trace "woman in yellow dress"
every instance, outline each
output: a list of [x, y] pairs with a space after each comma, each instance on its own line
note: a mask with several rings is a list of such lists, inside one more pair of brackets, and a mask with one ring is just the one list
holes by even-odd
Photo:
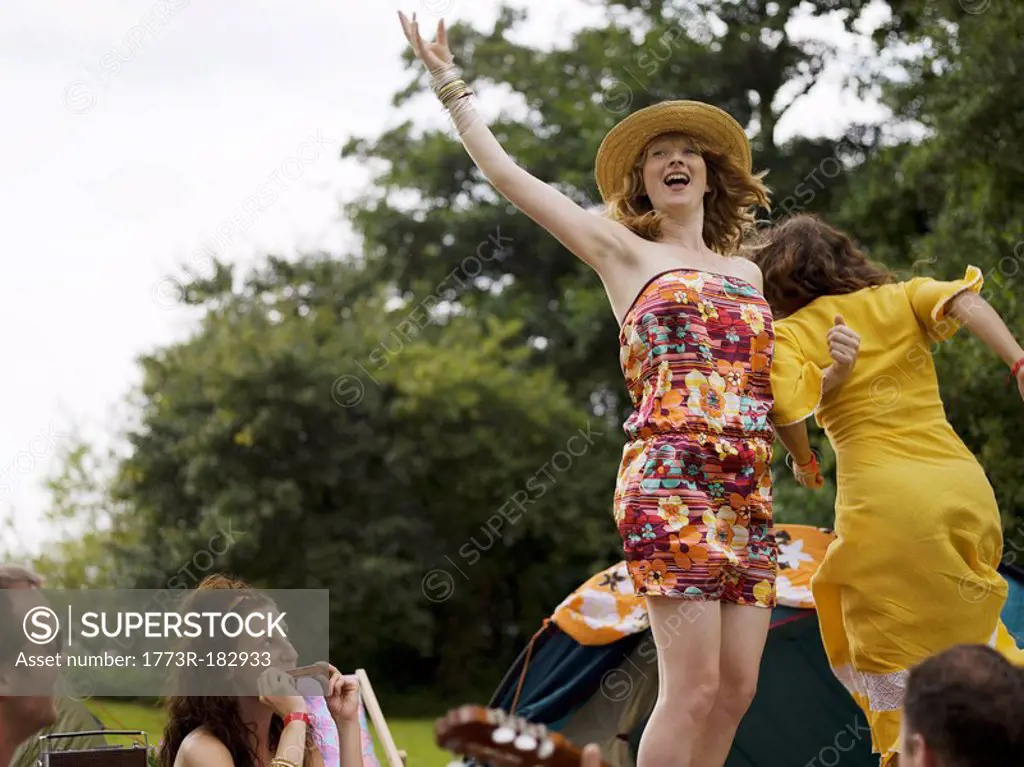
[[[947, 422], [930, 348], [965, 327], [1008, 364], [1024, 398], [1024, 351], [995, 311], [979, 294], [984, 276], [970, 265], [963, 279], [945, 282], [921, 276], [901, 282], [859, 253], [848, 236], [812, 216], [800, 215], [786, 220], [767, 233], [750, 255], [763, 272], [767, 299], [777, 320], [772, 382], [775, 424], [799, 482], [808, 487], [821, 487], [820, 473], [807, 437], [805, 420], [813, 414], [832, 444], [837, 459], [836, 537], [811, 583], [824, 644], [832, 670], [867, 715], [874, 749], [884, 767], [898, 763], [901, 703], [909, 669], [928, 656], [960, 643], [980, 643], [994, 646], [1017, 665], [1024, 665], [1024, 655], [1000, 620], [1008, 586], [997, 571], [1003, 544], [1000, 515], [993, 491], [980, 464]], [[849, 348], [845, 326], [859, 335], [859, 347]]]

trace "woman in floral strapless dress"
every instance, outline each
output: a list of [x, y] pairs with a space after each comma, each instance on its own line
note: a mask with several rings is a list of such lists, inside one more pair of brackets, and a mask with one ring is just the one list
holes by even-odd
[[603, 283], [626, 346], [623, 369], [637, 411], [625, 426], [629, 439], [613, 503], [635, 587], [643, 594], [658, 654], [658, 698], [640, 742], [637, 767], [722, 767], [739, 723], [753, 698], [775, 593], [775, 550], [771, 525], [770, 444], [768, 384], [773, 346], [771, 316], [760, 296], [764, 280], [756, 264], [736, 256], [743, 239], [754, 227], [754, 209], [768, 206], [769, 192], [753, 169], [751, 148], [743, 127], [722, 109], [697, 101], [665, 101], [634, 112], [615, 125], [602, 140], [595, 163], [596, 186], [606, 207], [602, 212], [588, 211], [554, 184], [540, 180], [510, 157], [475, 107], [471, 91], [454, 62], [443, 21], [439, 21], [434, 41], [423, 40], [416, 18], [399, 14], [405, 36], [429, 73], [432, 90], [450, 115], [466, 152], [495, 190], [596, 272]]
[[646, 285], [627, 314], [620, 336], [622, 369], [635, 410], [624, 426], [627, 437], [615, 495], [615, 518], [623, 539], [628, 568], [640, 593], [770, 607], [775, 604], [776, 547], [772, 524], [772, 488], [770, 468], [774, 430], [769, 415], [771, 411], [770, 364], [773, 341], [772, 314], [761, 294], [741, 278], [680, 268], [657, 275]]

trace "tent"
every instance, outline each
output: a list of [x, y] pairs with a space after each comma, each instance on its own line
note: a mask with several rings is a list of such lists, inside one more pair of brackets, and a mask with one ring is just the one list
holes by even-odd
[[[637, 747], [657, 693], [657, 660], [643, 599], [635, 594], [623, 561], [592, 576], [562, 602], [540, 628], [501, 681], [489, 704], [542, 724], [579, 744], [600, 743], [606, 762], [614, 767], [634, 767]], [[755, 700], [738, 730], [726, 767], [804, 767], [841, 764], [845, 767], [878, 767], [865, 717], [829, 668], [821, 641], [809, 582], [834, 535], [830, 530], [800, 525], [778, 525], [779, 557], [778, 606], [774, 608]], [[1010, 565], [999, 568], [1010, 587], [1002, 618], [1020, 646], [1024, 646], [1024, 569]], [[690, 610], [701, 609], [699, 603], [689, 603], [680, 610], [679, 632], [684, 631]]]

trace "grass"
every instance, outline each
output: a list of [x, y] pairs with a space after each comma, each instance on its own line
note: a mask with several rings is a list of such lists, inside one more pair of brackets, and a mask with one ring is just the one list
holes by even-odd
[[[408, 767], [446, 767], [455, 757], [439, 749], [435, 744], [433, 736], [434, 719], [389, 719], [388, 724], [394, 741], [398, 749], [406, 751], [408, 755], [406, 761]], [[377, 750], [378, 758], [384, 767], [384, 750], [378, 746]]]
[[[394, 741], [399, 749], [407, 752], [407, 767], [445, 767], [454, 757], [439, 749], [433, 741], [433, 718], [389, 718], [388, 723]], [[87, 706], [108, 729], [136, 729], [145, 731], [151, 744], [159, 743], [166, 719], [162, 710], [137, 703], [114, 700], [89, 700]], [[377, 755], [382, 767], [386, 767], [385, 752], [377, 743]]]
[[105, 729], [116, 729], [139, 730], [146, 732], [150, 744], [157, 744], [161, 737], [166, 719], [162, 710], [137, 703], [106, 699], [104, 700], [90, 700], [86, 702], [88, 708], [103, 724]]

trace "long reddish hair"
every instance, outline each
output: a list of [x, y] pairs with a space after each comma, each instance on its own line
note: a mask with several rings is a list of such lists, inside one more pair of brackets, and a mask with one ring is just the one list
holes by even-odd
[[[739, 248], [745, 237], [754, 231], [756, 206], [769, 207], [770, 194], [762, 179], [766, 173], [752, 174], [742, 169], [731, 156], [714, 152], [701, 142], [681, 133], [704, 160], [707, 170], [708, 193], [704, 199], [704, 216], [703, 237], [707, 247], [724, 256], [733, 255]], [[659, 241], [666, 214], [655, 210], [644, 189], [643, 168], [653, 143], [660, 137], [655, 137], [644, 148], [630, 172], [630, 177], [624, 191], [610, 197], [606, 213], [611, 219], [618, 221], [645, 240]]]
[[758, 265], [763, 275], [766, 299], [777, 318], [790, 315], [820, 297], [846, 294], [892, 282], [896, 279], [891, 271], [871, 260], [857, 248], [850, 236], [812, 214], [796, 214], [759, 233], [745, 247], [749, 259]]
[[[271, 752], [276, 748], [283, 726], [282, 718], [273, 714], [268, 733], [257, 733], [247, 727], [240, 714], [238, 697], [215, 695], [189, 695], [173, 694], [164, 700], [168, 715], [158, 759], [158, 767], [172, 767], [179, 749], [186, 736], [199, 727], [205, 728], [227, 748], [236, 767], [255, 766], [258, 762], [254, 743], [260, 735], [267, 737]], [[193, 596], [191, 608], [201, 613], [205, 595], [214, 589], [252, 589], [245, 581], [220, 574], [208, 575], [198, 586]], [[178, 691], [209, 689], [212, 668], [189, 668], [178, 679]], [[306, 757], [320, 746], [314, 727], [308, 727], [306, 733]], [[253, 608], [270, 605], [269, 598], [258, 598], [252, 603]], [[234, 648], [226, 644], [222, 647], [212, 647], [214, 651], [229, 652]], [[210, 639], [203, 638], [204, 651], [212, 648]], [[222, 679], [219, 689], [224, 689]]]

